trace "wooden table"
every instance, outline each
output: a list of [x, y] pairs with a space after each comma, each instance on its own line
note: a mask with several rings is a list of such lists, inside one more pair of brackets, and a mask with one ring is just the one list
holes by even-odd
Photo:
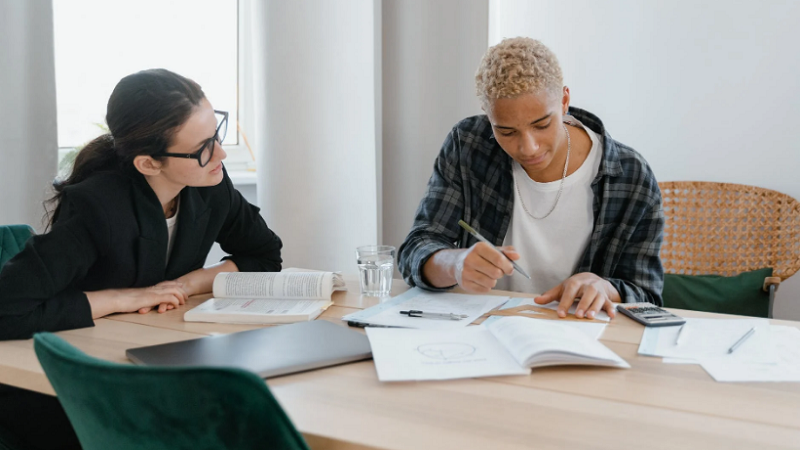
[[[433, 382], [379, 383], [372, 361], [346, 365], [268, 380], [269, 387], [313, 448], [338, 449], [558, 449], [642, 449], [713, 448], [736, 449], [800, 448], [800, 383], [717, 383], [698, 365], [663, 364], [660, 358], [638, 356], [637, 349], [644, 328], [620, 314], [609, 325], [600, 340], [632, 365], [630, 370], [581, 367], [556, 367], [536, 369], [531, 375]], [[256, 326], [183, 322], [182, 314], [208, 297], [191, 298], [189, 306], [162, 314], [124, 314], [97, 320], [95, 327], [57, 333], [74, 345], [92, 356], [127, 364], [126, 348], [195, 338], [205, 335], [246, 330]], [[54, 394], [34, 354], [31, 340], [0, 342], [0, 382], [50, 394]], [[377, 304], [377, 299], [358, 295], [357, 279], [348, 279], [351, 292], [334, 294], [334, 305], [320, 318], [344, 325], [340, 316]], [[676, 310], [683, 317], [723, 317], [727, 316]], [[408, 289], [401, 280], [394, 280], [393, 296]], [[772, 323], [800, 327], [800, 322], [776, 321]]]

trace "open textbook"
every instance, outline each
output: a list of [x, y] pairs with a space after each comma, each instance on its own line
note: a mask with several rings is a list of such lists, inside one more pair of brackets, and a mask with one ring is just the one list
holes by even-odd
[[504, 317], [487, 325], [450, 330], [417, 330], [386, 328], [367, 328], [379, 379], [386, 381], [437, 380], [474, 377], [529, 374], [534, 367], [571, 364], [608, 366], [624, 368], [630, 367], [625, 361], [601, 343], [579, 330], [554, 321], [517, 317]]
[[210, 322], [256, 324], [288, 323], [313, 320], [332, 304], [331, 297], [333, 290], [344, 290], [344, 284], [339, 273], [307, 271], [285, 271], [281, 272], [219, 273], [215, 278], [213, 284], [213, 298], [184, 313], [184, 320], [190, 322]]

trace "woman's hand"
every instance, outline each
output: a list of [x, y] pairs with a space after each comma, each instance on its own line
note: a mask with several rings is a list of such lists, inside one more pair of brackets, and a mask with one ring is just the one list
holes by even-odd
[[606, 280], [593, 273], [583, 272], [572, 276], [559, 285], [551, 289], [544, 294], [534, 299], [536, 304], [546, 304], [556, 300], [560, 301], [557, 311], [559, 317], [564, 318], [576, 299], [580, 299], [575, 312], [575, 317], [593, 319], [601, 309], [606, 311], [611, 319], [615, 314], [614, 302], [620, 302], [621, 298], [615, 287]]
[[190, 272], [178, 278], [174, 281], [182, 283], [184, 290], [188, 296], [211, 293], [214, 279], [218, 273], [225, 272], [238, 272], [238, 268], [234, 262], [230, 260], [226, 260], [216, 264]]
[[137, 311], [141, 313], [149, 312], [152, 308], [157, 307], [160, 313], [177, 307], [186, 303], [188, 296], [184, 290], [182, 283], [175, 281], [165, 281], [154, 286], [145, 288], [112, 289], [92, 292], [86, 292], [91, 308], [94, 319], [118, 312], [132, 312]]
[[137, 311], [141, 314], [146, 314], [156, 307], [160, 314], [186, 303], [189, 296], [211, 292], [214, 277], [221, 272], [237, 272], [238, 268], [233, 261], [227, 260], [211, 266], [193, 271], [175, 280], [165, 281], [148, 288], [111, 289], [86, 293], [91, 306], [93, 319], [119, 312], [132, 312]]
[[175, 308], [180, 305], [185, 304], [191, 294], [187, 291], [187, 287], [183, 282], [176, 280], [172, 281], [164, 281], [148, 289], [168, 289], [172, 287], [177, 287], [183, 292], [182, 299], [178, 305], [176, 305], [167, 297], [168, 301], [155, 305], [143, 307], [138, 309], [139, 314], [145, 314], [151, 311], [152, 309], [157, 307], [158, 312], [162, 313]]
[[[199, 269], [188, 273], [173, 281], [165, 281], [155, 286], [160, 286], [166, 283], [178, 283], [181, 287], [187, 299], [190, 296], [210, 293], [212, 290], [213, 281], [216, 275], [221, 272], [237, 272], [238, 268], [233, 261], [227, 260], [208, 267]], [[175, 308], [171, 303], [159, 304], [159, 312], [163, 312]], [[143, 307], [138, 311], [142, 314], [148, 313], [153, 307]]]

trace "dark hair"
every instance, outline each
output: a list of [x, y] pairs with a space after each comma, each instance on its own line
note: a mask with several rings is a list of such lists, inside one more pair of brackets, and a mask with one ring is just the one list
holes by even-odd
[[167, 149], [175, 132], [188, 118], [206, 96], [196, 82], [164, 69], [150, 69], [126, 76], [118, 82], [108, 101], [106, 119], [110, 133], [102, 135], [85, 145], [76, 156], [71, 173], [65, 180], [59, 180], [53, 183], [56, 193], [47, 203], [56, 205], [49, 221], [49, 227], [57, 220], [64, 188], [79, 183], [101, 171], [112, 170], [134, 170], [133, 159], [140, 155], [153, 156]]

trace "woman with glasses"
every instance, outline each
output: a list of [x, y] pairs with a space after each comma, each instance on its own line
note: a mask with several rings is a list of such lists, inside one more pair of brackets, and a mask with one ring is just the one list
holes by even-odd
[[[156, 68], [129, 75], [118, 83], [109, 99], [106, 119], [110, 133], [91, 141], [78, 154], [70, 177], [56, 185], [49, 232], [35, 237], [0, 271], [0, 339], [28, 339], [37, 331], [54, 331], [93, 326], [93, 319], [115, 313], [132, 312], [147, 313], [154, 309], [161, 313], [184, 304], [190, 295], [210, 292], [214, 276], [220, 272], [281, 270], [281, 241], [267, 226], [256, 207], [248, 203], [233, 186], [221, 161], [227, 156], [221, 145], [227, 131], [227, 112], [214, 110], [197, 83], [166, 70]], [[53, 433], [56, 423], [72, 433], [55, 398], [0, 386], [0, 431], [15, 426], [25, 440], [57, 435]], [[211, 245], [216, 241], [229, 256], [215, 266], [203, 267]], [[36, 433], [32, 427], [47, 426], [48, 434]], [[52, 418], [50, 426], [42, 423], [48, 416]], [[40, 447], [57, 448], [44, 442]]]

